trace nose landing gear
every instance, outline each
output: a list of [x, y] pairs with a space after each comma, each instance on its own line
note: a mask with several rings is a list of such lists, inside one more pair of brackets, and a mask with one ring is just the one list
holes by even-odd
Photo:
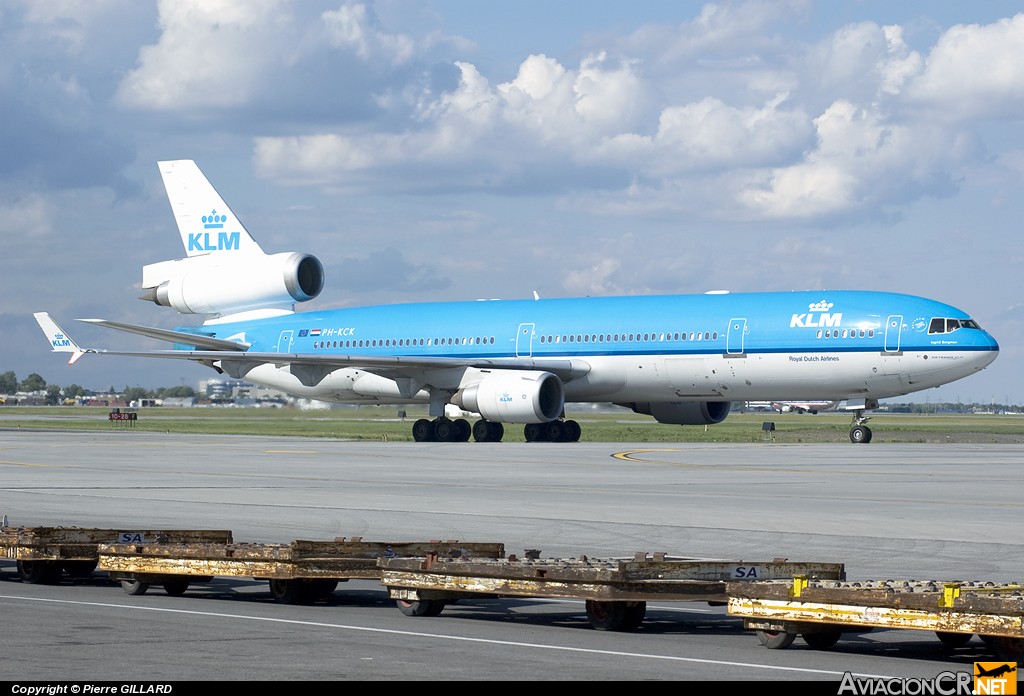
[[865, 410], [869, 408], [877, 408], [878, 405], [877, 400], [865, 400], [864, 406], [854, 410], [853, 424], [850, 431], [850, 439], [852, 443], [869, 443], [872, 438], [872, 431], [866, 424], [870, 418], [865, 415]]

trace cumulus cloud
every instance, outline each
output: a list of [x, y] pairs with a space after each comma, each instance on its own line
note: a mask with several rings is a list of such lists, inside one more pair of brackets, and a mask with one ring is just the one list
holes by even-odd
[[[385, 27], [369, 3], [345, 2], [306, 18], [290, 3], [275, 0], [198, 2], [161, 2], [159, 41], [140, 50], [138, 67], [123, 80], [118, 95], [123, 104], [149, 109], [232, 108], [258, 101], [267, 84], [334, 84], [318, 96], [327, 102], [364, 100], [385, 116], [373, 127], [343, 119], [253, 136], [253, 165], [259, 176], [298, 185], [399, 190], [476, 190], [511, 193], [529, 190], [589, 198], [592, 191], [601, 191], [600, 208], [610, 211], [681, 211], [715, 219], [808, 219], [845, 213], [877, 214], [879, 207], [906, 205], [925, 195], [943, 196], [953, 190], [966, 157], [977, 152], [979, 139], [965, 119], [1014, 117], [1024, 105], [1024, 62], [1015, 48], [1024, 40], [1024, 14], [991, 24], [954, 26], [925, 55], [908, 47], [902, 26], [862, 22], [847, 24], [813, 45], [777, 39], [781, 24], [807, 14], [807, 3], [708, 3], [693, 20], [679, 25], [648, 25], [623, 38], [595, 39], [576, 64], [538, 53], [524, 57], [509, 79], [486, 75], [467, 57], [450, 61], [456, 82], [439, 89], [431, 47], [446, 42], [436, 31], [416, 36]], [[296, 87], [296, 112], [305, 98]]]
[[910, 97], [936, 111], [936, 115], [946, 114], [949, 118], [960, 119], [975, 117], [1019, 117], [1024, 105], [1024, 12], [988, 25], [956, 25], [944, 33], [926, 58], [923, 70], [910, 87]]
[[943, 173], [960, 153], [946, 141], [946, 131], [924, 126], [914, 128], [889, 121], [879, 112], [840, 99], [814, 121], [817, 135], [817, 144], [800, 163], [772, 170], [767, 186], [748, 188], [740, 192], [739, 200], [751, 209], [770, 218], [805, 218], [849, 212], [859, 207], [890, 203], [908, 194], [917, 195], [927, 189], [934, 191], [947, 179]]
[[0, 235], [7, 239], [20, 238], [38, 239], [50, 237], [53, 232], [53, 227], [50, 207], [44, 197], [38, 194], [31, 194], [19, 199], [8, 202], [0, 202]]
[[281, 58], [283, 40], [290, 24], [287, 3], [281, 0], [161, 0], [159, 7], [161, 33], [158, 44], [140, 48], [138, 67], [128, 73], [118, 89], [118, 98], [125, 105], [139, 108], [180, 110], [200, 106], [230, 106], [245, 102], [259, 85], [259, 77]]
[[615, 276], [620, 266], [620, 261], [615, 258], [604, 258], [588, 268], [568, 272], [563, 281], [562, 286], [569, 293], [575, 295], [592, 295], [596, 296], [618, 294], [622, 292], [621, 286], [617, 281]]
[[253, 104], [273, 104], [276, 110], [295, 109], [321, 113], [320, 103], [334, 104], [343, 99], [360, 102], [369, 99], [366, 86], [446, 40], [433, 32], [418, 38], [382, 30], [373, 9], [364, 2], [343, 2], [338, 8], [319, 11], [315, 5], [279, 0], [160, 0], [159, 7], [160, 34], [157, 43], [140, 48], [136, 68], [127, 73], [116, 95], [121, 104], [131, 108], [173, 112], [230, 109]]

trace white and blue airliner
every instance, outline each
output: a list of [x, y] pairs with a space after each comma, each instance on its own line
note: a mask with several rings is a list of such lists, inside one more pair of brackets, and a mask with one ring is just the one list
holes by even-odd
[[[322, 263], [312, 255], [296, 252], [265, 254], [191, 159], [158, 163], [186, 253], [184, 258], [143, 267], [144, 299], [202, 318], [202, 324], [169, 330], [96, 319], [81, 320], [173, 343], [172, 349], [138, 352], [79, 348], [45, 311], [35, 315], [54, 351], [72, 353], [69, 363], [88, 353], [192, 360], [222, 373], [302, 397], [336, 403], [428, 404], [430, 418], [417, 419], [412, 428], [415, 441], [501, 441], [505, 424], [523, 424], [527, 441], [577, 441], [581, 434], [578, 422], [565, 418], [566, 403], [603, 402], [621, 405], [667, 424], [716, 424], [727, 418], [732, 401], [844, 401], [855, 416], [850, 435], [852, 442], [871, 441], [864, 412], [877, 407], [878, 400], [936, 387], [971, 375], [987, 367], [998, 355], [998, 343], [964, 311], [944, 303], [905, 294], [842, 290], [479, 301], [420, 303], [295, 312], [295, 304], [317, 297], [325, 284]], [[445, 416], [449, 404], [480, 416], [476, 422]]]

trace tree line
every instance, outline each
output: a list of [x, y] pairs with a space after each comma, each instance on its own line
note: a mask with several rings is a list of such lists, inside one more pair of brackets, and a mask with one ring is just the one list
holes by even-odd
[[[16, 373], [11, 371], [0, 374], [0, 394], [11, 395], [18, 393], [35, 393], [44, 392], [44, 403], [51, 405], [59, 404], [64, 400], [98, 395], [96, 391], [86, 389], [78, 384], [73, 384], [62, 387], [56, 384], [48, 384], [44, 378], [37, 373], [32, 373], [22, 380], [18, 380]], [[126, 387], [121, 391], [112, 386], [104, 393], [121, 395], [124, 400], [128, 402], [145, 399], [184, 398], [197, 396], [195, 390], [186, 386], [165, 387], [151, 390], [139, 387]]]

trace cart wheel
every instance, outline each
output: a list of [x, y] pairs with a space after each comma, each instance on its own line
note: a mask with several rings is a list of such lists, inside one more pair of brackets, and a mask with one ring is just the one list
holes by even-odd
[[986, 645], [999, 660], [1013, 662], [1019, 666], [1024, 664], [1024, 638], [1001, 636], [992, 636], [982, 635], [981, 638]]
[[444, 609], [445, 603], [440, 600], [420, 600], [416, 601], [400, 600], [395, 600], [400, 611], [407, 616], [438, 616]]
[[295, 580], [290, 580], [270, 579], [269, 582], [270, 591], [276, 602], [287, 604], [303, 604], [309, 602], [309, 594], [300, 582]]
[[827, 630], [820, 632], [802, 634], [802, 638], [809, 647], [816, 650], [824, 650], [832, 647], [837, 643], [841, 636], [841, 631], [837, 630]]
[[331, 596], [337, 588], [338, 581], [333, 579], [316, 579], [308, 582], [308, 591], [313, 598], [317, 600], [325, 599]]
[[149, 584], [135, 579], [132, 580], [122, 580], [121, 583], [122, 588], [127, 595], [143, 595], [149, 590]]
[[63, 572], [72, 578], [81, 579], [90, 577], [98, 565], [98, 561], [89, 560], [83, 561], [66, 561], [62, 563]]
[[167, 581], [163, 583], [163, 588], [167, 595], [172, 596], [181, 596], [186, 592], [189, 586], [189, 580], [174, 580], [172, 581]]
[[966, 633], [961, 633], [937, 631], [936, 635], [941, 642], [947, 647], [952, 648], [957, 648], [965, 646], [972, 638], [974, 634]]
[[593, 628], [600, 630], [627, 632], [635, 630], [642, 623], [646, 610], [646, 602], [639, 602], [586, 600], [586, 612]]
[[760, 644], [770, 649], [784, 649], [790, 646], [796, 638], [796, 634], [783, 631], [777, 631], [757, 630], [756, 633]]
[[637, 630], [642, 624], [646, 614], [646, 602], [641, 601], [639, 602], [629, 602], [625, 614], [621, 631], [630, 632]]
[[58, 582], [60, 577], [60, 566], [53, 562], [49, 561], [19, 561], [16, 562], [17, 573], [22, 582], [33, 584], [54, 584]]

